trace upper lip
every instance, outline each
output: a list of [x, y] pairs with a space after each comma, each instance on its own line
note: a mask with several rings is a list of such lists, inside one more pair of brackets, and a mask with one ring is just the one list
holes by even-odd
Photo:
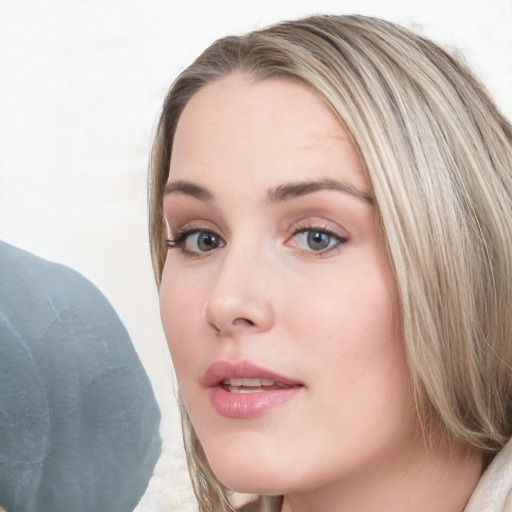
[[219, 385], [223, 380], [240, 378], [252, 378], [271, 379], [276, 382], [292, 386], [303, 385], [298, 381], [278, 374], [270, 370], [255, 365], [247, 361], [236, 363], [231, 363], [227, 361], [217, 361], [208, 368], [203, 378], [203, 384], [207, 387], [213, 387]]

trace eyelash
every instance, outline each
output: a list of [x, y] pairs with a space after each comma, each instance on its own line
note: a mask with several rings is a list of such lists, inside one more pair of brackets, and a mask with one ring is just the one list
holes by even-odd
[[332, 246], [327, 247], [316, 251], [312, 249], [304, 249], [304, 251], [316, 256], [320, 257], [327, 254], [332, 250], [334, 250], [340, 245], [344, 244], [348, 242], [348, 238], [337, 233], [333, 230], [325, 226], [311, 224], [313, 225], [309, 225], [297, 226], [292, 229], [291, 239], [297, 238], [299, 234], [310, 233], [320, 233], [326, 235], [332, 239], [334, 239], [336, 243]]
[[[167, 249], [179, 249], [186, 257], [199, 257], [225, 245], [225, 243], [220, 236], [213, 231], [206, 229], [201, 229], [196, 228], [192, 229], [183, 229], [178, 232], [174, 238], [166, 240]], [[304, 249], [304, 251], [319, 256], [323, 255], [335, 249], [339, 246], [348, 242], [348, 238], [338, 234], [331, 229], [323, 226], [313, 226], [307, 226], [295, 227], [293, 228], [289, 239], [293, 239], [301, 234], [314, 232], [324, 234], [337, 242], [334, 246], [321, 249], [317, 251]], [[186, 248], [186, 244], [190, 237], [195, 234], [200, 234], [209, 235], [217, 239], [220, 244], [208, 251], [192, 251]]]
[[[210, 235], [216, 238], [222, 242], [221, 237], [211, 230], [205, 229], [193, 228], [195, 229], [183, 229], [179, 231], [174, 238], [166, 240], [167, 248], [172, 249], [176, 248], [180, 250], [184, 255], [190, 257], [199, 256], [210, 251], [199, 252], [193, 251], [186, 248], [186, 242], [192, 235], [197, 234], [205, 234]], [[216, 246], [212, 251], [217, 248]]]

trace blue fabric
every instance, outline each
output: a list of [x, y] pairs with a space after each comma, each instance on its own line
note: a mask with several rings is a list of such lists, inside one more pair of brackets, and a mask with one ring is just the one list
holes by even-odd
[[64, 266], [49, 262], [0, 241], [0, 504], [9, 512], [125, 512], [133, 510], [146, 488], [161, 449], [159, 431], [160, 414], [152, 388], [125, 328], [106, 298], [88, 281], [78, 273]]

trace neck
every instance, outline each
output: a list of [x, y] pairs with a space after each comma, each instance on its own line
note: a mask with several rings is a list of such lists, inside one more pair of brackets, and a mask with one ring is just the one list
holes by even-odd
[[462, 448], [453, 450], [423, 450], [414, 457], [401, 458], [397, 457], [394, 462], [381, 469], [367, 470], [362, 474], [340, 481], [328, 486], [303, 492], [291, 493], [285, 496], [283, 501], [282, 512], [408, 512], [462, 512], [479, 480], [482, 470], [482, 458], [480, 454]]

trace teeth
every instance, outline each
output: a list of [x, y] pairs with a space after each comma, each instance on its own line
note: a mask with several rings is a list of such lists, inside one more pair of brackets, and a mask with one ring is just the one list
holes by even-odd
[[223, 384], [228, 385], [234, 387], [252, 387], [271, 386], [275, 385], [275, 381], [271, 379], [263, 378], [229, 378], [231, 379], [226, 379], [222, 381]]
[[226, 379], [222, 381], [224, 385], [225, 384], [231, 386], [241, 386], [242, 384], [242, 379], [238, 379], [232, 378], [234, 379]]
[[249, 394], [263, 392], [263, 388], [251, 388], [253, 389], [245, 388], [240, 388], [232, 387], [231, 389], [230, 387], [230, 392], [234, 394]]
[[257, 378], [245, 378], [241, 379], [234, 379], [241, 383], [237, 385], [247, 387], [261, 387], [261, 379]]

